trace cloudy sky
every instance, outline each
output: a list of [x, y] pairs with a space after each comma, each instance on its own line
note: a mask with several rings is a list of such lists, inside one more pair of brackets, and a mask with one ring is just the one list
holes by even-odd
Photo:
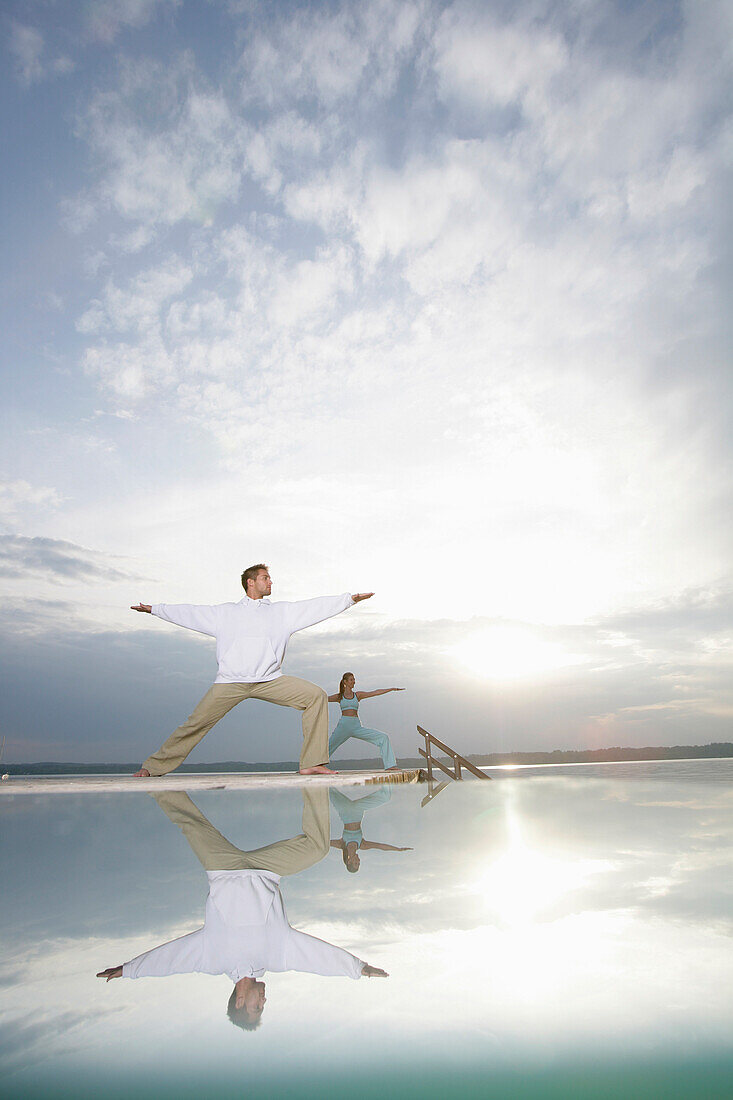
[[[374, 588], [374, 600], [292, 641], [286, 670], [334, 688], [347, 667], [363, 688], [402, 684], [408, 691], [371, 704], [365, 718], [392, 733], [398, 754], [415, 754], [415, 721], [467, 751], [694, 743], [731, 739], [730, 309], [731, 9], [729, 4], [584, 0], [261, 3], [243, 0], [95, 0], [83, 5], [20, 0], [5, 4], [2, 18], [3, 218], [3, 437], [0, 454], [0, 572], [3, 578], [6, 760], [134, 760], [144, 757], [189, 712], [215, 674], [212, 646], [207, 640], [126, 610], [131, 602], [220, 602], [240, 598], [239, 572], [256, 560], [270, 563], [276, 599]], [[247, 703], [211, 734], [191, 759], [292, 760], [299, 740], [297, 716]]]

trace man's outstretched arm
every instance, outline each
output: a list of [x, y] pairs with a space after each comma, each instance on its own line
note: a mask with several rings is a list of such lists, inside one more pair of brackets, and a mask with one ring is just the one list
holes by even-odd
[[353, 979], [358, 979], [362, 976], [370, 977], [374, 976], [387, 977], [386, 972], [366, 963], [346, 950], [303, 932], [290, 928], [286, 951], [287, 969], [329, 976], [347, 976]]
[[304, 629], [339, 614], [355, 604], [371, 597], [374, 593], [357, 593], [353, 595], [347, 593], [337, 596], [316, 597], [312, 599], [292, 602], [287, 605], [287, 623], [290, 633]]
[[108, 968], [96, 975], [108, 981], [116, 977], [136, 978], [151, 976], [159, 977], [182, 973], [189, 973], [199, 970], [203, 959], [203, 928], [163, 944], [142, 954], [120, 966]]
[[140, 603], [136, 605], [131, 605], [131, 609], [137, 612], [152, 614], [164, 620], [196, 631], [207, 635], [214, 636], [216, 632], [217, 618], [217, 605], [173, 605], [165, 604], [149, 605]]

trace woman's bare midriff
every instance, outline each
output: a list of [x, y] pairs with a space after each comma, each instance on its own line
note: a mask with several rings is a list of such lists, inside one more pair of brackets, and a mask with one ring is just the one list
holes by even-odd
[[358, 714], [357, 710], [356, 710], [350, 709], [352, 710], [346, 710], [342, 712], [342, 716], [358, 716]]

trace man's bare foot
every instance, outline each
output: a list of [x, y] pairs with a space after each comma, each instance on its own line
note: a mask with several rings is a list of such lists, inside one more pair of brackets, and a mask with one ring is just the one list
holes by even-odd
[[313, 767], [304, 769], [300, 769], [299, 774], [303, 775], [320, 774], [334, 775], [339, 773], [337, 771], [330, 769], [324, 765], [318, 765]]
[[150, 777], [150, 773], [146, 768], [142, 768], [135, 773], [134, 772], [134, 777]]

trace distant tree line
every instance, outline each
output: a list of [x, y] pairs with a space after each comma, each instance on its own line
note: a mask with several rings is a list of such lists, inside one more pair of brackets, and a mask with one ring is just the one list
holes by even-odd
[[[733, 757], [733, 743], [723, 742], [704, 745], [664, 746], [653, 746], [641, 748], [615, 747], [591, 750], [555, 750], [548, 752], [518, 752], [468, 755], [467, 759], [480, 766], [562, 764], [665, 760]], [[24, 764], [5, 764], [2, 770], [11, 775], [65, 775], [130, 774], [138, 768], [138, 763], [107, 763], [39, 762]], [[264, 772], [293, 771], [297, 765], [295, 761], [256, 763], [230, 761], [218, 763], [183, 764], [177, 772], [201, 773], [218, 772]], [[376, 760], [372, 758], [338, 761], [338, 768], [352, 770], [372, 770]], [[407, 768], [422, 767], [424, 760], [416, 758], [400, 758], [400, 764]]]
[[468, 756], [469, 760], [482, 766], [493, 766], [513, 764], [546, 764], [619, 762], [641, 760], [664, 760], [733, 757], [733, 744], [724, 742], [698, 746], [662, 746], [637, 748], [627, 747], [614, 747], [592, 750], [554, 750], [550, 752], [518, 752]]

